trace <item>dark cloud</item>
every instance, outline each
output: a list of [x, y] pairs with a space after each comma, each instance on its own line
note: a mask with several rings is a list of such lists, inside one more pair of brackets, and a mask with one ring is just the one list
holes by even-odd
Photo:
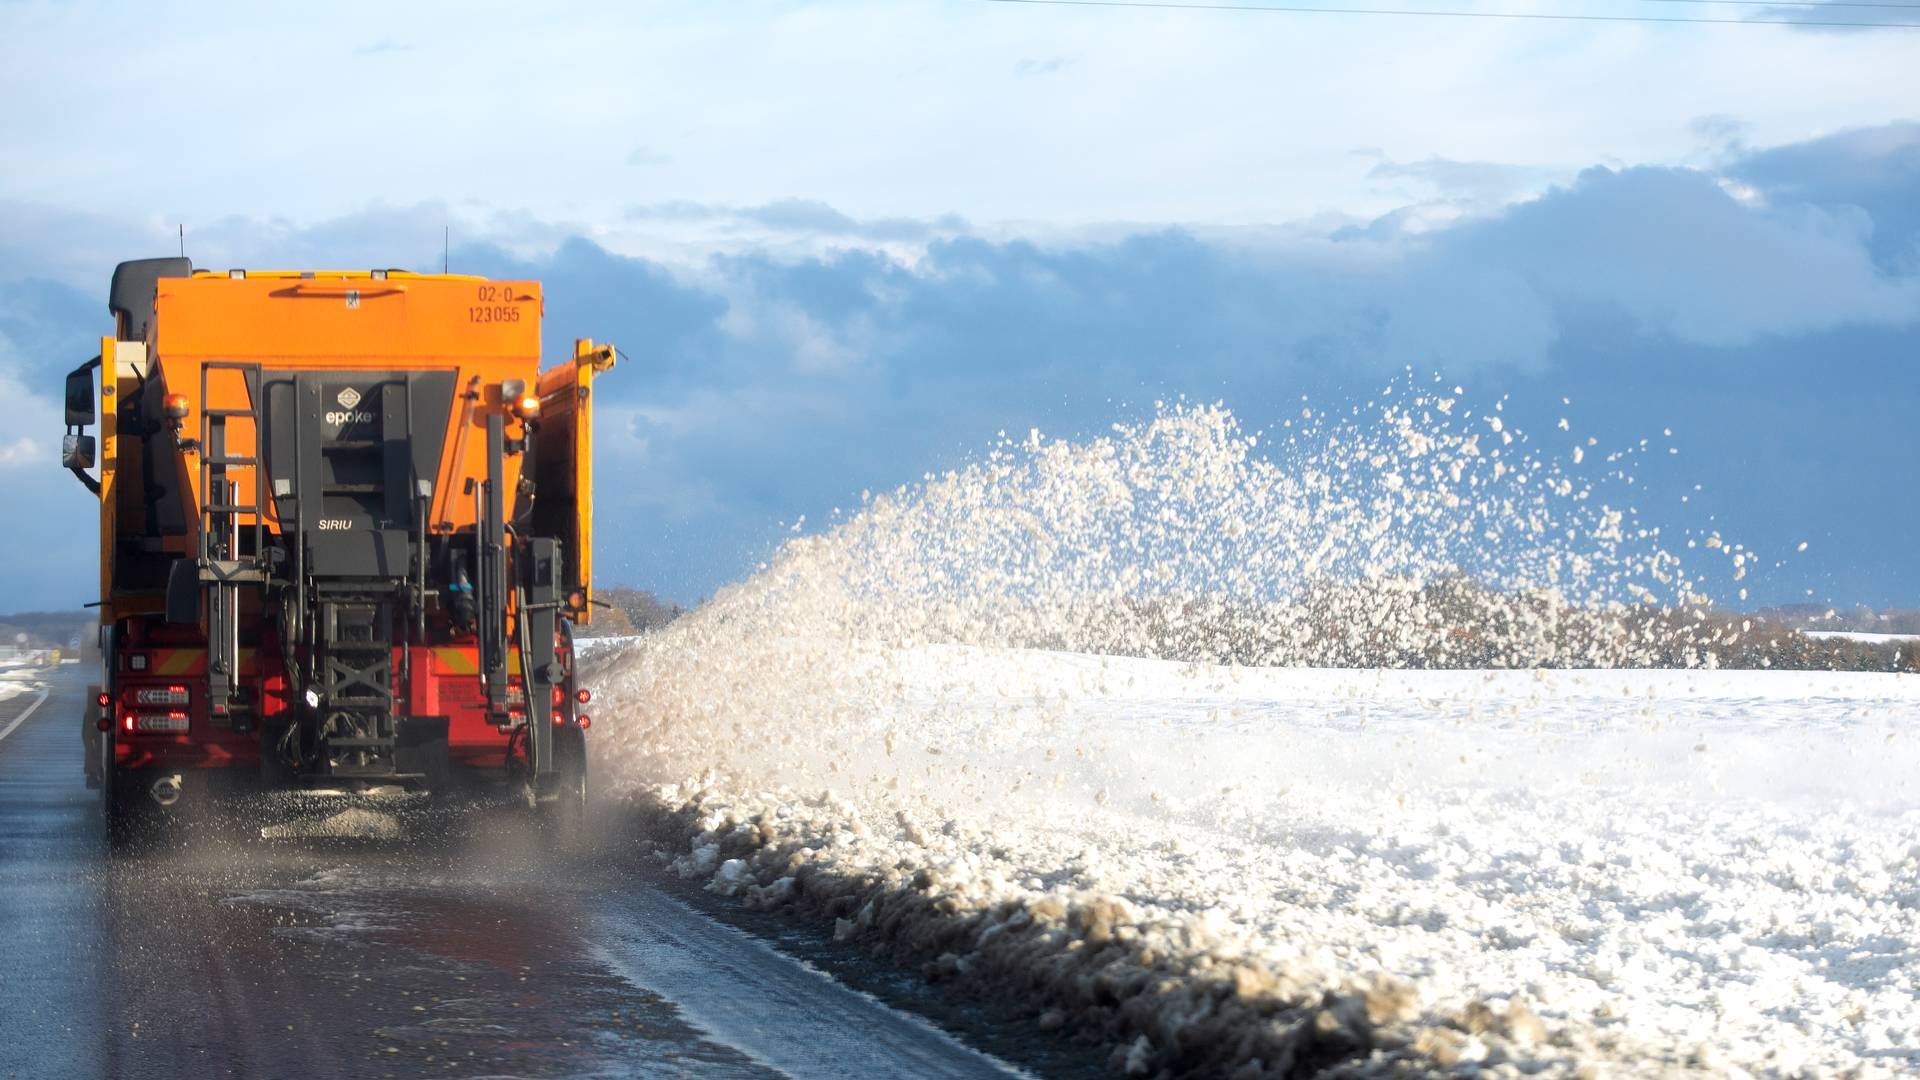
[[1920, 313], [1920, 281], [1887, 275], [1874, 265], [1865, 242], [1871, 226], [1862, 216], [1803, 203], [1745, 204], [1728, 193], [1714, 177], [1694, 170], [1643, 167], [1623, 170], [1590, 169], [1571, 187], [1516, 206], [1496, 220], [1477, 221], [1438, 236], [1431, 250], [1439, 257], [1469, 267], [1500, 266], [1549, 303], [1613, 305], [1642, 325], [1689, 343], [1739, 346], [1764, 335], [1804, 333], [1847, 324], [1910, 325]]
[[949, 214], [930, 219], [892, 218], [858, 220], [819, 200], [787, 199], [754, 206], [727, 206], [680, 200], [629, 207], [624, 215], [628, 221], [658, 221], [678, 223], [715, 223], [729, 227], [754, 226], [763, 231], [835, 239], [855, 239], [876, 242], [922, 242], [936, 236], [967, 232], [968, 224], [961, 216]]
[[[1534, 199], [1441, 228], [1416, 228], [1404, 213], [1334, 237], [1238, 242], [1167, 227], [1094, 244], [998, 241], [924, 221], [886, 234], [915, 243], [913, 259], [891, 254], [872, 223], [802, 199], [738, 209], [677, 202], [636, 209], [636, 219], [721, 223], [846, 241], [806, 258], [747, 248], [688, 269], [616, 254], [540, 222], [503, 221], [510, 238], [454, 245], [455, 269], [545, 281], [550, 354], [587, 335], [621, 345], [622, 366], [602, 384], [600, 564], [606, 573], [690, 600], [749, 570], [800, 514], [814, 522], [875, 492], [960, 463], [999, 432], [1095, 433], [1172, 395], [1226, 401], [1255, 429], [1297, 412], [1303, 392], [1326, 404], [1361, 401], [1406, 368], [1443, 371], [1483, 401], [1510, 392], [1509, 418], [1544, 442], [1594, 435], [1613, 446], [1652, 437], [1657, 454], [1638, 469], [1642, 516], [1679, 528], [1715, 526], [1780, 555], [1807, 539], [1812, 551], [1759, 583], [1756, 600], [1910, 601], [1920, 570], [1898, 539], [1920, 533], [1920, 503], [1885, 495], [1920, 488], [1920, 458], [1906, 411], [1920, 396], [1920, 280], [1890, 237], [1913, 235], [1911, 124], [1742, 155], [1723, 175], [1673, 168], [1592, 169]], [[308, 230], [241, 221], [199, 233], [208, 245], [373, 265], [381, 236], [437, 254], [436, 208], [383, 209]], [[82, 350], [105, 316], [16, 262], [0, 262], [0, 331], [20, 355]], [[1403, 167], [1462, 189], [1503, 178], [1432, 162]], [[1663, 454], [1668, 426], [1682, 454]]]
[[1728, 165], [1727, 174], [1755, 186], [1771, 200], [1833, 208], [1855, 208], [1871, 237], [1870, 250], [1883, 269], [1911, 274], [1920, 271], [1920, 122], [1907, 122], [1846, 131], [1805, 142], [1752, 152]]
[[[743, 567], [777, 537], [776, 522], [851, 504], [860, 488], [880, 489], [959, 462], [998, 429], [1096, 432], [1158, 397], [1224, 398], [1255, 426], [1278, 422], [1306, 392], [1325, 402], [1363, 397], [1404, 367], [1444, 371], [1484, 394], [1515, 393], [1514, 421], [1546, 435], [1569, 412], [1588, 432], [1626, 443], [1675, 427], [1686, 453], [1647, 464], [1641, 489], [1662, 500], [1671, 521], [1723, 527], [1778, 552], [1811, 538], [1818, 548], [1773, 584], [1773, 599], [1798, 599], [1802, 588], [1885, 602], [1920, 577], [1891, 553], [1879, 486], [1822, 483], [1813, 474], [1865, 457], [1901, 486], [1920, 482], [1899, 404], [1920, 392], [1920, 374], [1899, 358], [1920, 340], [1920, 283], [1874, 265], [1857, 218], [1808, 203], [1743, 203], [1708, 174], [1682, 169], [1596, 169], [1534, 201], [1449, 229], [1256, 249], [1210, 242], [1173, 228], [1108, 243], [1053, 247], [964, 236], [929, 243], [912, 264], [862, 248], [801, 260], [754, 253], [714, 260], [705, 287], [729, 300], [725, 317], [677, 324], [686, 342], [708, 342], [700, 374], [643, 392], [650, 409], [632, 431], [647, 448], [648, 478], [636, 480], [661, 541], [642, 557], [671, 589], [697, 594], [728, 575], [709, 571], [717, 552]], [[846, 357], [841, 365], [799, 363], [808, 352]], [[1920, 512], [1894, 508], [1902, 528], [1920, 528]], [[572, 287], [545, 267], [552, 295]], [[1706, 489], [1682, 506], [1694, 482]]]
[[729, 307], [725, 298], [698, 286], [683, 283], [665, 268], [647, 260], [614, 256], [589, 241], [570, 237], [544, 258], [522, 258], [491, 244], [467, 244], [456, 249], [454, 259], [459, 271], [497, 278], [533, 278], [544, 282], [546, 313], [543, 323], [543, 348], [549, 357], [570, 355], [575, 337], [591, 337], [616, 343], [632, 358], [620, 379], [606, 385], [615, 394], [638, 398], [668, 386], [688, 387], [706, 384], [722, 375], [716, 366], [722, 359], [717, 326]]
[[[860, 223], [822, 202], [812, 200], [788, 199], [736, 211], [738, 217], [776, 229], [801, 232], [813, 232], [831, 235], [852, 235], [861, 231]], [[919, 235], [924, 237], [924, 225], [922, 231]]]
[[0, 200], [0, 280], [45, 279], [76, 285], [103, 282], [117, 260], [128, 257], [129, 249], [148, 255], [176, 254], [175, 225], [94, 214], [40, 204]]
[[[29, 387], [39, 387], [48, 397], [63, 375], [97, 350], [97, 337], [111, 330], [105, 302], [104, 285], [98, 295], [90, 295], [71, 286], [43, 278], [30, 277], [0, 282], [0, 337], [16, 357], [11, 373]], [[90, 336], [79, 331], [88, 327], [95, 329]]]
[[1913, 10], [1916, 6], [1882, 2], [1870, 6], [1844, 0], [1815, 0], [1809, 3], [1784, 4], [1757, 8], [1748, 18], [1761, 21], [1794, 25], [1803, 32], [1843, 34], [1887, 33], [1906, 33], [1901, 27], [1920, 26], [1920, 10]]
[[8, 404], [9, 427], [0, 440], [0, 494], [13, 509], [0, 541], [0, 610], [75, 608], [97, 599], [97, 500], [57, 464], [62, 418], [57, 405], [63, 376], [96, 353], [100, 336], [111, 329], [104, 303], [104, 282], [98, 295], [90, 295], [61, 282], [26, 275], [44, 267], [6, 266], [14, 273], [0, 273], [0, 388]]

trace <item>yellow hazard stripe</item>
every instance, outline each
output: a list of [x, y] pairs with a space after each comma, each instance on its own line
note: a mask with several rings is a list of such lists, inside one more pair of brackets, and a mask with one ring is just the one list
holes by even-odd
[[205, 669], [207, 650], [199, 649], [161, 649], [150, 654], [150, 674], [174, 676], [202, 673]]
[[[208, 654], [206, 649], [154, 649], [149, 654], [149, 674], [163, 676], [184, 676], [205, 674]], [[479, 673], [477, 649], [441, 646], [431, 649], [436, 669], [447, 674], [473, 675]], [[250, 670], [255, 649], [241, 649], [240, 666], [243, 671]], [[509, 649], [509, 671], [517, 671], [519, 662], [518, 648]]]
[[437, 647], [432, 650], [436, 669], [451, 674], [478, 674], [477, 657], [473, 651], [455, 647]]
[[[206, 674], [208, 650], [193, 648], [162, 648], [148, 651], [149, 667], [144, 674], [158, 676], [170, 676], [174, 677]], [[244, 673], [252, 673], [256, 650], [242, 647], [237, 658], [240, 670]]]

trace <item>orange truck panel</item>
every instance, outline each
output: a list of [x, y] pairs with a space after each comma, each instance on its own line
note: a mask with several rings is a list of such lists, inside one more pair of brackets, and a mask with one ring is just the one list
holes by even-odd
[[[201, 371], [207, 361], [255, 362], [264, 369], [352, 371], [453, 370], [459, 390], [447, 426], [454, 432], [436, 484], [432, 520], [441, 531], [474, 525], [473, 501], [463, 495], [467, 482], [485, 476], [482, 432], [487, 411], [501, 409], [500, 384], [512, 378], [538, 386], [542, 303], [539, 282], [499, 282], [463, 277], [408, 275], [376, 280], [363, 273], [317, 273], [312, 277], [252, 274], [244, 279], [204, 272], [191, 278], [162, 279], [157, 286], [155, 354], [163, 358], [168, 390], [188, 398], [182, 431], [198, 432], [205, 408], [245, 409], [248, 392], [241, 372], [232, 368]], [[203, 500], [195, 454], [181, 455], [177, 482]], [[228, 431], [231, 441], [253, 440], [252, 426], [242, 418]], [[244, 492], [255, 481], [251, 469], [242, 467], [230, 473]], [[509, 491], [519, 482], [519, 459], [507, 460]], [[470, 389], [480, 395], [471, 409], [463, 397]]]
[[[575, 805], [584, 799], [584, 731], [571, 648], [572, 625], [587, 622], [592, 563], [592, 399], [595, 377], [613, 367], [617, 351], [584, 339], [556, 366], [541, 372], [542, 293], [540, 283], [389, 271], [205, 272], [178, 257], [122, 262], [108, 294], [118, 333], [99, 341], [97, 480], [70, 463], [100, 498], [101, 619], [106, 678], [96, 705], [111, 824], [157, 770], [188, 769], [268, 773], [303, 784], [442, 783], [435, 760], [525, 785], [538, 805]], [[68, 375], [69, 429], [88, 426], [72, 415], [84, 408], [91, 361]]]

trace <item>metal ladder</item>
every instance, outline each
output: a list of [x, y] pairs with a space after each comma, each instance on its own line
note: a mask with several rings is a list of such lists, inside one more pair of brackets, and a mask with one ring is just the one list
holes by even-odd
[[[261, 422], [257, 405], [262, 381], [259, 363], [208, 360], [200, 369], [200, 493], [198, 551], [199, 578], [208, 595], [208, 710], [211, 724], [250, 731], [252, 716], [234, 706], [239, 679], [239, 585], [265, 583], [268, 573], [264, 515], [266, 478], [261, 459]], [[246, 408], [209, 407], [216, 370], [238, 373]], [[251, 446], [233, 446], [228, 421], [246, 417], [251, 429]], [[243, 501], [239, 483], [229, 478], [229, 470], [252, 468], [253, 482], [249, 501]], [[241, 518], [252, 515], [251, 551], [242, 544]]]

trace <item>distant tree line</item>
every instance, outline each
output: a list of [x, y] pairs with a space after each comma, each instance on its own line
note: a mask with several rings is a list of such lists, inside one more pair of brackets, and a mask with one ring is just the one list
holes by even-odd
[[96, 649], [97, 617], [93, 612], [81, 610], [61, 612], [26, 612], [0, 615], [0, 646], [32, 650], [59, 649], [64, 654], [73, 654], [75, 640], [79, 642], [79, 653], [90, 654]]
[[1370, 667], [1426, 669], [1545, 668], [1702, 668], [1920, 672], [1920, 641], [1889, 642], [1809, 637], [1780, 616], [1733, 612], [1707, 605], [1670, 608], [1653, 604], [1573, 604], [1552, 593], [1503, 591], [1458, 574], [1418, 585], [1402, 582], [1317, 582], [1286, 601], [1256, 604], [1164, 598], [1094, 605], [1059, 632], [1038, 634], [1031, 646], [1249, 666]]
[[1783, 622], [1803, 629], [1905, 635], [1920, 635], [1920, 608], [1875, 610], [1864, 606], [1840, 609], [1810, 604], [1796, 604], [1761, 610], [1760, 614], [1772, 621]]

